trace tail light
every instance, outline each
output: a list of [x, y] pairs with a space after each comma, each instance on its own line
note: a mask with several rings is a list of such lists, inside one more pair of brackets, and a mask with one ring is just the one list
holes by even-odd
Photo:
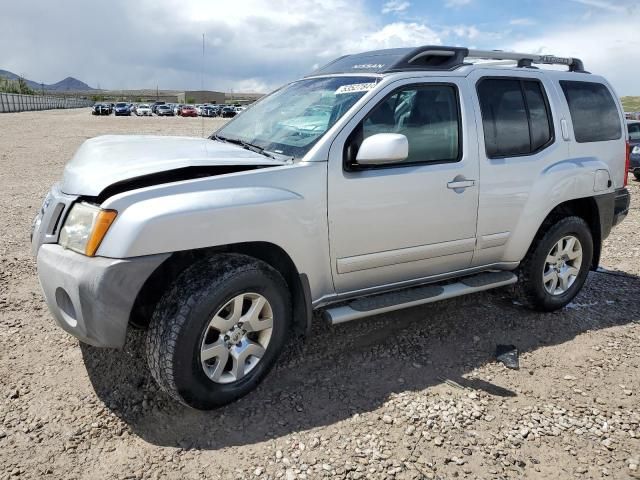
[[626, 187], [628, 182], [628, 175], [630, 168], [630, 161], [631, 147], [629, 142], [627, 139], [626, 146], [626, 155], [625, 166], [623, 183], [623, 187]]

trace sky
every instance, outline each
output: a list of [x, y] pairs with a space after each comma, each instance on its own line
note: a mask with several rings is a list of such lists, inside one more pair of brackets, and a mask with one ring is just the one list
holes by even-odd
[[241, 0], [20, 0], [3, 4], [0, 16], [0, 67], [38, 82], [54, 83], [68, 76], [76, 77], [95, 88], [114, 89], [200, 89], [242, 92], [267, 92], [304, 75], [340, 55], [382, 48], [434, 44], [582, 57], [586, 70], [606, 76], [619, 95], [640, 95], [640, 0]]

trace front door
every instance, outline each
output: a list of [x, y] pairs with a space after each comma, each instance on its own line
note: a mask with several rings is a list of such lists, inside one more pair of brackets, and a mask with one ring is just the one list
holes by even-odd
[[[336, 138], [330, 149], [328, 185], [328, 212], [332, 269], [337, 292], [343, 293], [417, 280], [430, 276], [468, 268], [471, 264], [475, 243], [478, 200], [478, 148], [471, 103], [463, 80], [440, 77], [437, 82], [398, 81], [387, 86], [360, 112]], [[361, 168], [355, 161], [356, 151], [363, 139], [377, 133], [400, 133], [407, 137], [409, 144], [409, 157], [399, 164]]]

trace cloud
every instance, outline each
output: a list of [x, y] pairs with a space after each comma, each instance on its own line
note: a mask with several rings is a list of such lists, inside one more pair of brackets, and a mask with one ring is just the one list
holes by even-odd
[[570, 0], [576, 3], [582, 4], [586, 6], [610, 11], [616, 13], [624, 13], [627, 7], [609, 1], [601, 0]]
[[[158, 88], [165, 89], [196, 89], [268, 91], [305, 74], [341, 55], [375, 49], [449, 43], [491, 48], [502, 47], [583, 57], [588, 69], [605, 74], [621, 92], [637, 93], [634, 86], [640, 51], [634, 17], [601, 10], [588, 21], [576, 22], [568, 30], [565, 23], [555, 29], [542, 22], [533, 30], [538, 34], [521, 41], [506, 41], [513, 33], [499, 21], [489, 23], [473, 16], [475, 24], [428, 24], [423, 17], [390, 21], [361, 0], [242, 0], [242, 5], [236, 0], [111, 0], [107, 2], [88, 2], [84, 0], [60, 0], [64, 8], [41, 8], [41, 0], [21, 0], [4, 4], [0, 18], [0, 68], [20, 73], [38, 82], [53, 83], [67, 76], [74, 76], [92, 85], [110, 89]], [[411, 0], [383, 0], [384, 5], [400, 8]], [[472, 0], [445, 0], [447, 5], [454, 8], [470, 4]], [[525, 25], [527, 18], [513, 18], [511, 25]], [[205, 56], [202, 55], [202, 32], [205, 36]], [[633, 8], [634, 3], [626, 3], [626, 9]], [[410, 9], [420, 9], [414, 1]], [[605, 0], [579, 0], [601, 3]]]
[[409, 8], [411, 4], [407, 1], [395, 0], [390, 0], [383, 5], [382, 12], [384, 14], [392, 13], [396, 14], [405, 12]]
[[451, 30], [456, 36], [466, 38], [470, 40], [477, 38], [481, 34], [477, 27], [472, 25], [470, 26], [454, 26]]
[[446, 0], [445, 3], [445, 7], [450, 8], [459, 8], [468, 5], [473, 1], [471, 0]]
[[511, 20], [510, 19], [509, 24], [515, 26], [529, 26], [534, 25], [538, 22], [530, 18], [515, 18]]
[[384, 26], [382, 29], [365, 35], [360, 39], [352, 43], [348, 44], [348, 50], [354, 52], [372, 49], [377, 49], [392, 48], [433, 44], [441, 44], [442, 41], [438, 33], [426, 26], [418, 23], [395, 22]]
[[508, 46], [511, 50], [522, 52], [545, 54], [553, 54], [566, 57], [577, 57], [582, 59], [586, 70], [603, 76], [611, 82], [619, 95], [638, 95], [638, 89], [636, 77], [631, 71], [637, 72], [637, 65], [640, 65], [640, 42], [636, 39], [637, 27], [636, 20], [631, 17], [613, 17], [586, 24], [574, 24], [571, 29], [562, 28], [539, 35], [539, 36], [516, 42]]
[[[346, 46], [380, 30], [360, 0], [297, 0], [294, 5], [286, 0], [244, 0], [240, 9], [236, 0], [217, 0], [214, 6], [209, 0], [156, 0], [93, 2], [82, 0], [65, 0], [65, 8], [41, 9], [38, 0], [26, 0], [5, 5], [0, 16], [0, 45], [11, 45], [10, 49], [2, 48], [0, 68], [21, 72], [37, 81], [54, 82], [69, 75], [79, 78], [94, 86], [113, 89], [146, 88], [200, 88], [204, 78], [205, 88], [217, 90], [237, 89], [238, 84], [270, 89], [309, 72], [314, 63], [323, 63], [345, 52]], [[205, 33], [205, 57], [202, 56], [202, 33]]]
[[[242, 9], [236, 0], [217, 0], [213, 6], [211, 0], [153, 0], [94, 2], [83, 0], [65, 0], [65, 8], [41, 9], [39, 0], [23, 0], [4, 5], [0, 21], [0, 45], [12, 45], [2, 49], [0, 68], [18, 72], [37, 81], [52, 83], [70, 75], [96, 86], [109, 89], [159, 88], [164, 89], [200, 89], [225, 90], [245, 88], [267, 91], [310, 72], [316, 64], [322, 65], [340, 55], [366, 50], [442, 42], [437, 32], [422, 23], [402, 22], [385, 23], [366, 7], [363, 0], [298, 0], [294, 3], [287, 0], [242, 0]], [[205, 33], [205, 56], [202, 55], [202, 33]], [[403, 2], [395, 2], [395, 8], [403, 8]]]

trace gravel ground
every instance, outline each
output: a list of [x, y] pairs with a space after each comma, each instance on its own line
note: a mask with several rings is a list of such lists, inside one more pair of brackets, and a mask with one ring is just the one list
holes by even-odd
[[[148, 133], [202, 135], [202, 119], [93, 117], [85, 110], [0, 114], [0, 478], [137, 479], [262, 478], [295, 479], [604, 478], [640, 478], [640, 309], [639, 182], [630, 181], [633, 198], [631, 214], [606, 242], [602, 262], [605, 272], [592, 273], [582, 293], [568, 308], [550, 315], [531, 312], [512, 302], [507, 291], [494, 291], [333, 327], [318, 323], [306, 344], [292, 347], [258, 390], [232, 405], [213, 412], [197, 412], [175, 404], [155, 387], [147, 372], [140, 348], [142, 335], [134, 333], [123, 351], [101, 350], [81, 345], [54, 325], [40, 292], [28, 240], [30, 223], [46, 191], [61, 174], [63, 166], [84, 139], [103, 133]], [[497, 343], [515, 344], [520, 350], [520, 370], [509, 370], [492, 359]], [[220, 121], [206, 118], [203, 131], [211, 132]]]

